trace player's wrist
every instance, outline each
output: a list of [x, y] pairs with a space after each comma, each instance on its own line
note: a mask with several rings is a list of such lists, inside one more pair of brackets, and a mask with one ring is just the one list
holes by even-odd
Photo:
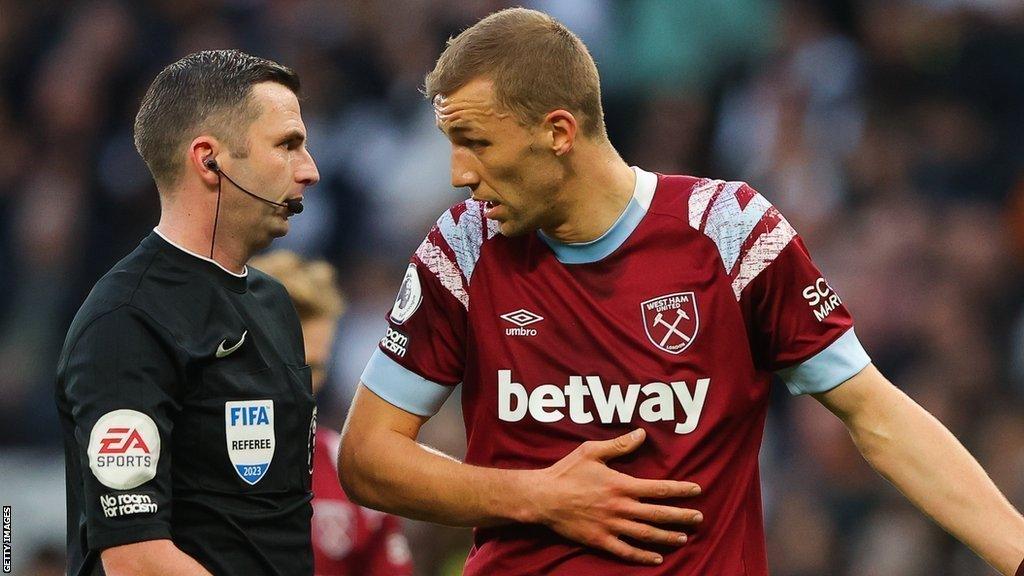
[[511, 475], [509, 484], [512, 489], [505, 493], [507, 500], [501, 507], [509, 513], [509, 520], [516, 523], [529, 524], [543, 523], [543, 516], [539, 503], [545, 480], [542, 476], [542, 470], [506, 470]]

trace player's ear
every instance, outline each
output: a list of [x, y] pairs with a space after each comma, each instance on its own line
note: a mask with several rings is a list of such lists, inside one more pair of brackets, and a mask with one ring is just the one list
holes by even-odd
[[551, 148], [556, 156], [561, 156], [571, 151], [574, 146], [578, 130], [578, 121], [570, 111], [559, 109], [548, 113], [545, 117], [544, 122], [551, 139]]

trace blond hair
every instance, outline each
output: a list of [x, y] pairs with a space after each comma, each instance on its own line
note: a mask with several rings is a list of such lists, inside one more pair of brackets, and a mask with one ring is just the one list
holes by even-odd
[[600, 80], [594, 60], [581, 40], [557, 20], [542, 12], [521, 8], [510, 8], [491, 14], [449, 40], [434, 69], [426, 76], [424, 94], [432, 101], [437, 94], [449, 94], [476, 78], [485, 77], [493, 81], [497, 102], [514, 114], [524, 124], [536, 123], [552, 110], [563, 109], [581, 117], [582, 134], [603, 139], [606, 135], [600, 93]]
[[276, 250], [250, 259], [249, 265], [275, 278], [283, 284], [291, 298], [301, 321], [323, 318], [338, 318], [344, 311], [346, 305], [344, 296], [336, 281], [336, 269], [328, 262], [321, 260], [307, 260], [288, 250]]

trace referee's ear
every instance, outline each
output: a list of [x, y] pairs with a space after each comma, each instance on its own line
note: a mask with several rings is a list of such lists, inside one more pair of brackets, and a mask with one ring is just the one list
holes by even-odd
[[204, 183], [208, 188], [215, 189], [219, 180], [219, 174], [207, 165], [207, 160], [217, 158], [221, 146], [217, 139], [209, 135], [203, 135], [193, 139], [188, 149], [186, 172], [194, 175]]

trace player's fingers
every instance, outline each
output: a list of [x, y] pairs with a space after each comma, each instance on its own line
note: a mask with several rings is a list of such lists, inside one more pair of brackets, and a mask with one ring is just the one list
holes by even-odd
[[659, 499], [679, 497], [691, 497], [696, 496], [701, 493], [701, 487], [693, 482], [669, 480], [634, 479], [630, 484], [629, 493], [635, 497], [640, 498], [652, 498]]
[[627, 521], [620, 524], [618, 528], [621, 536], [626, 536], [635, 540], [649, 543], [670, 546], [680, 546], [686, 543], [687, 535], [681, 532], [667, 530], [639, 522]]
[[645, 503], [637, 503], [626, 511], [627, 515], [632, 519], [651, 524], [673, 524], [694, 525], [703, 521], [703, 514], [697, 510]]
[[629, 433], [608, 440], [600, 441], [589, 441], [584, 444], [587, 448], [588, 453], [599, 460], [604, 461], [625, 455], [633, 451], [642, 444], [646, 436], [644, 429], [639, 428]]
[[656, 553], [638, 548], [627, 543], [614, 536], [609, 535], [599, 543], [598, 548], [625, 560], [635, 563], [649, 565], [658, 565], [662, 563], [663, 559], [661, 555]]

